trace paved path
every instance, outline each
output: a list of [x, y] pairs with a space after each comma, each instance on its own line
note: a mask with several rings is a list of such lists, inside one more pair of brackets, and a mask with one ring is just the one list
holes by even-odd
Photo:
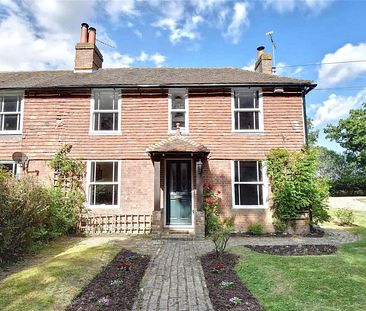
[[207, 244], [207, 242], [181, 241], [177, 241], [169, 240], [164, 243], [152, 259], [143, 279], [139, 296], [134, 306], [133, 310], [153, 311], [158, 310], [173, 310], [186, 311], [195, 310], [200, 311], [213, 310], [206, 285], [201, 265], [198, 256], [197, 247], [201, 244]]
[[[152, 258], [143, 278], [139, 295], [133, 309], [135, 311], [190, 311], [213, 310], [208, 292], [199, 258], [202, 255], [213, 250], [213, 244], [210, 240], [198, 241], [159, 240], [141, 239], [130, 239], [129, 245], [124, 245], [125, 247], [138, 252], [149, 252]], [[325, 236], [320, 238], [308, 237], [235, 237], [230, 239], [228, 247], [244, 245], [282, 245], [305, 244], [331, 244], [335, 245], [357, 241], [358, 237], [347, 231], [335, 229], [325, 229]]]

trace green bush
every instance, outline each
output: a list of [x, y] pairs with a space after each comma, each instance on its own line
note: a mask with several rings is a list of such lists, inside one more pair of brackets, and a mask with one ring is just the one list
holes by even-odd
[[335, 212], [335, 216], [337, 219], [337, 221], [340, 226], [348, 226], [353, 224], [355, 220], [354, 214], [352, 210], [345, 208], [341, 208], [343, 209], [339, 209]]
[[312, 214], [312, 220], [314, 224], [329, 220], [330, 217], [327, 211], [327, 201], [329, 194], [329, 188], [327, 182], [317, 174], [318, 160], [317, 151], [312, 148], [291, 152], [285, 149], [280, 148], [271, 150], [267, 158], [267, 169], [271, 184], [274, 206], [274, 218], [286, 224], [293, 219], [305, 211], [310, 210]]
[[247, 232], [252, 235], [261, 235], [263, 232], [263, 226], [261, 224], [257, 223], [253, 223], [248, 226]]
[[273, 225], [274, 227], [276, 232], [278, 233], [282, 233], [286, 230], [287, 226], [286, 223], [282, 222], [281, 220], [275, 219], [274, 218]]

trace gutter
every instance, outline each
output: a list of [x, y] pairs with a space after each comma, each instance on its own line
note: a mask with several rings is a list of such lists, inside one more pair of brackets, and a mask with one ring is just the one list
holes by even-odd
[[82, 85], [67, 85], [51, 86], [47, 87], [43, 86], [26, 87], [8, 88], [0, 88], [0, 90], [13, 90], [17, 89], [36, 90], [45, 90], [68, 89], [80, 89], [103, 88], [167, 88], [191, 88], [214, 87], [249, 87], [247, 88], [256, 87], [294, 87], [301, 88], [306, 91], [305, 95], [311, 90], [317, 86], [317, 84], [305, 83], [293, 84], [295, 83], [263, 83], [241, 84], [222, 84], [218, 83], [216, 84], [150, 84], [152, 85], [146, 84], [89, 84], [81, 86]]

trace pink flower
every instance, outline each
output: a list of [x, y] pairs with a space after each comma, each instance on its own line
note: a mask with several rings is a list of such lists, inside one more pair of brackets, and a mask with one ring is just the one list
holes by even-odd
[[212, 204], [214, 201], [212, 198], [208, 197], [207, 199], [206, 197], [206, 203]]

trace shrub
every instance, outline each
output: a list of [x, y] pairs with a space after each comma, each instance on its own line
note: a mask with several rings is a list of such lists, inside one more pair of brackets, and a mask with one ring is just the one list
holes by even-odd
[[271, 184], [274, 206], [274, 217], [280, 221], [286, 224], [292, 219], [294, 219], [304, 211], [311, 210], [313, 224], [329, 220], [330, 217], [327, 211], [327, 202], [329, 190], [327, 182], [317, 174], [318, 161], [317, 150], [310, 148], [291, 152], [285, 149], [280, 148], [271, 150], [267, 157], [267, 169]]
[[229, 217], [221, 219], [219, 214], [221, 206], [221, 199], [219, 196], [220, 192], [215, 193], [213, 189], [212, 185], [209, 184], [204, 186], [203, 199], [203, 207], [205, 211], [205, 229], [206, 235], [213, 241], [215, 249], [216, 256], [220, 259], [225, 251], [228, 241], [232, 232], [234, 232], [234, 217]]
[[354, 223], [355, 219], [353, 211], [349, 209], [345, 208], [340, 208], [342, 209], [338, 209], [335, 213], [336, 218], [339, 225], [342, 226], [352, 225]]
[[274, 227], [276, 232], [278, 233], [282, 233], [286, 230], [287, 226], [286, 223], [282, 222], [281, 220], [275, 219], [274, 218], [273, 225]]
[[261, 224], [257, 223], [253, 223], [248, 226], [247, 232], [252, 235], [261, 235], [263, 232], [263, 226]]

